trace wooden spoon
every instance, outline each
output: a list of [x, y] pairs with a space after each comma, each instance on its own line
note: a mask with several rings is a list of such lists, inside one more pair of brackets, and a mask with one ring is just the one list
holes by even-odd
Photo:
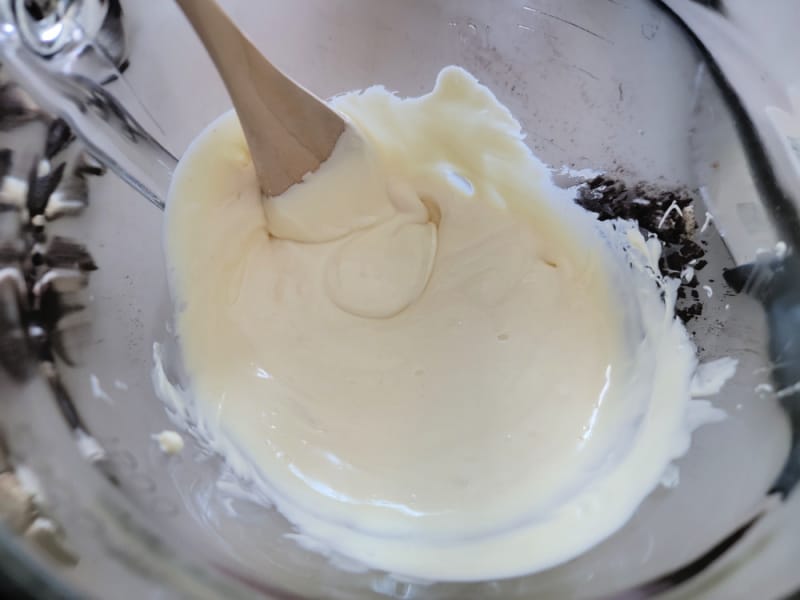
[[231, 98], [245, 134], [263, 193], [269, 196], [279, 195], [298, 182], [308, 173], [316, 170], [331, 154], [339, 138], [346, 128], [346, 121], [321, 100], [294, 82], [269, 62], [243, 34], [214, 0], [177, 0], [178, 4], [194, 28], [219, 71]]

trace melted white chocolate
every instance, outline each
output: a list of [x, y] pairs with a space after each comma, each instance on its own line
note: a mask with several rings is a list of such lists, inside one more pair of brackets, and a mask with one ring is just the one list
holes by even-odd
[[544, 568], [578, 555], [619, 528], [661, 478], [672, 459], [688, 447], [686, 416], [696, 358], [685, 331], [672, 315], [673, 287], [653, 274], [659, 244], [646, 241], [630, 223], [601, 224], [550, 184], [548, 172], [525, 146], [519, 125], [488, 90], [461, 69], [447, 68], [430, 95], [403, 101], [379, 87], [338, 97], [332, 104], [350, 119], [358, 134], [346, 133], [328, 162], [282, 196], [263, 201], [242, 133], [232, 112], [211, 125], [195, 142], [182, 161], [170, 194], [166, 240], [181, 343], [201, 419], [256, 465], [274, 503], [304, 534], [353, 559], [403, 575], [440, 580], [469, 580], [512, 576]]

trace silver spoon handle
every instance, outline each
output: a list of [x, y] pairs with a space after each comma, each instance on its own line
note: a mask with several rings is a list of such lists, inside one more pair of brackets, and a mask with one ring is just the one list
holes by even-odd
[[[21, 84], [41, 108], [64, 119], [84, 143], [94, 157], [109, 168], [158, 208], [163, 208], [172, 175], [178, 160], [143, 128], [124, 106], [95, 80], [75, 69], [64, 68], [69, 62], [68, 58], [77, 56], [94, 42], [79, 23], [68, 22], [73, 27], [63, 27], [63, 31], [69, 31], [69, 44], [55, 48], [49, 56], [28, 39], [30, 34], [25, 19], [13, 5], [14, 0], [0, 0], [0, 61], [14, 79]], [[63, 3], [69, 8], [82, 4], [81, 0]], [[64, 13], [64, 19], [74, 19], [76, 12]]]

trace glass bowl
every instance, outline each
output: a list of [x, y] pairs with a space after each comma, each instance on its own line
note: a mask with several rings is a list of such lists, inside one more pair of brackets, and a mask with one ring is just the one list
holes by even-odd
[[[166, 360], [165, 376], [179, 382], [183, 376], [171, 329], [172, 310], [166, 284], [160, 209], [175, 160], [205, 125], [230, 107], [230, 101], [208, 57], [173, 3], [154, 0], [122, 2], [126, 46], [109, 20], [118, 3], [98, 1], [100, 15], [76, 16], [83, 24], [64, 47], [15, 46], [13, 30], [4, 29], [4, 78], [20, 83], [43, 109], [61, 116], [89, 140], [75, 142], [42, 166], [45, 135], [58, 136], [52, 121], [38, 113], [2, 129], [3, 146], [14, 150], [10, 176], [25, 182], [32, 164], [42, 179], [68, 155], [68, 170], [82, 169], [90, 201], [15, 228], [12, 208], [0, 212], [3, 249], [28, 235], [49, 265], [60, 248], [41, 247], [44, 237], [77, 240], [91, 257], [69, 244], [66, 260], [77, 276], [54, 287], [65, 305], [81, 304], [83, 310], [49, 313], [35, 294], [22, 303], [0, 268], [6, 372], [0, 379], [4, 449], [0, 506], [6, 527], [0, 534], [0, 557], [10, 585], [48, 597], [157, 598], [507, 598], [780, 597], [800, 583], [791, 559], [800, 546], [790, 531], [799, 507], [785, 469], [793, 442], [791, 402], [796, 391], [785, 385], [796, 323], [791, 298], [775, 309], [762, 295], [742, 293], [727, 270], [756, 261], [758, 268], [742, 282], [755, 291], [758, 273], [778, 279], [798, 230], [768, 189], [777, 179], [769, 151], [758, 162], [759, 126], [723, 77], [712, 46], [700, 47], [676, 17], [660, 3], [641, 0], [506, 0], [488, 3], [481, 0], [228, 0], [221, 2], [261, 50], [291, 76], [322, 97], [379, 83], [405, 96], [428, 92], [442, 66], [460, 64], [486, 84], [522, 123], [533, 152], [554, 168], [554, 178], [566, 188], [594, 180], [659, 194], [684, 193], [693, 197], [697, 241], [707, 265], [696, 272], [703, 312], [687, 322], [703, 361], [728, 356], [740, 362], [735, 376], [713, 400], [728, 418], [695, 433], [690, 452], [678, 462], [679, 484], [654, 490], [622, 530], [573, 561], [526, 577], [466, 584], [442, 584], [414, 581], [328, 559], [294, 540], [291, 527], [280, 514], [232, 491], [222, 460], [187, 435], [185, 450], [173, 457], [161, 452], [152, 435], [174, 427], [167, 406], [154, 392], [154, 350]], [[16, 188], [7, 181], [0, 194], [9, 207]], [[18, 18], [19, 3], [8, 2], [4, 19]], [[39, 18], [42, 32], [58, 26]], [[22, 266], [41, 274], [28, 256]]]

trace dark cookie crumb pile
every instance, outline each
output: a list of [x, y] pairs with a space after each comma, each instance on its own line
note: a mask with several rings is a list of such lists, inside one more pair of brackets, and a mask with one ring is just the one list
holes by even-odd
[[663, 249], [660, 266], [663, 275], [680, 279], [676, 315], [685, 323], [702, 314], [703, 304], [697, 291], [698, 282], [695, 276], [681, 277], [688, 270], [699, 271], [707, 266], [704, 247], [693, 239], [697, 227], [691, 194], [686, 189], [664, 189], [650, 184], [640, 183], [631, 186], [620, 180], [601, 174], [578, 187], [576, 201], [582, 207], [598, 215], [600, 220], [623, 219], [635, 221], [643, 231], [654, 234], [662, 241]]

